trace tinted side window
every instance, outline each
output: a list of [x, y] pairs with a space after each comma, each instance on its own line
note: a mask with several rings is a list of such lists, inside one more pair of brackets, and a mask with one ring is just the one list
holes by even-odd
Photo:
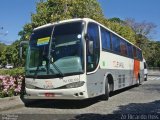
[[126, 42], [125, 41], [121, 39], [120, 44], [121, 54], [126, 56], [127, 54], [127, 49]]
[[110, 32], [101, 27], [101, 33], [102, 45], [102, 49], [105, 49], [110, 50], [111, 48], [111, 43], [110, 36]]
[[[93, 71], [97, 68], [99, 60], [100, 52], [100, 47], [99, 34], [99, 30], [98, 25], [97, 25], [93, 23], [89, 23], [88, 26], [87, 32], [89, 39], [87, 42], [87, 71], [89, 72]], [[89, 47], [92, 47], [93, 49], [93, 53], [90, 53], [89, 51]], [[92, 46], [88, 44], [92, 43]]]
[[137, 58], [140, 60], [142, 60], [142, 51], [138, 49], [137, 50]]
[[128, 57], [133, 58], [133, 52], [132, 45], [128, 43], [127, 43], [128, 55]]
[[116, 35], [112, 34], [112, 50], [117, 53], [120, 53], [120, 41], [118, 37]]
[[137, 52], [135, 47], [133, 45], [133, 52], [134, 58], [137, 58]]

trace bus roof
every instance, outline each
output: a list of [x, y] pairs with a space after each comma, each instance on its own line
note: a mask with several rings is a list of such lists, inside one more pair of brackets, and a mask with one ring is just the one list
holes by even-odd
[[34, 30], [41, 29], [41, 28], [50, 27], [48, 26], [59, 24], [72, 22], [76, 21], [85, 20], [80, 18], [74, 18], [76, 19], [71, 19], [59, 21], [51, 23], [46, 24], [38, 27], [36, 28], [34, 28]]
[[73, 18], [75, 19], [71, 19], [59, 21], [47, 24], [40, 26], [34, 29], [35, 30], [36, 30], [47, 27], [58, 24], [67, 23], [71, 22], [80, 21], [80, 20], [84, 21], [88, 23], [89, 22], [93, 22], [103, 27], [112, 33], [121, 38], [127, 42], [131, 44], [137, 48], [141, 50], [138, 46], [135, 45], [131, 42], [121, 36], [115, 32], [103, 25], [92, 19], [88, 18]]

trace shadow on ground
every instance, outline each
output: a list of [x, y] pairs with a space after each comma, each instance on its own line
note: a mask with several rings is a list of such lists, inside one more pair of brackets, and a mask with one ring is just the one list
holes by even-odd
[[43, 120], [41, 119], [49, 120], [53, 119], [54, 120], [54, 117], [57, 120], [159, 120], [160, 118], [160, 100], [157, 100], [152, 102], [146, 103], [133, 103], [126, 105], [122, 105], [118, 106], [118, 109], [112, 112], [114, 113], [110, 114], [101, 114], [91, 113], [75, 115], [73, 114], [42, 114], [24, 115], [19, 115], [18, 117], [19, 119], [23, 118], [25, 120], [33, 119], [36, 120]]
[[101, 114], [82, 114], [75, 116], [73, 120], [119, 120], [119, 119], [123, 120], [126, 119], [124, 120], [133, 119], [139, 119], [139, 120], [143, 119], [144, 120], [144, 119], [151, 120], [149, 119], [159, 120], [160, 118], [160, 100], [158, 100], [153, 102], [147, 103], [132, 103], [127, 105], [123, 105], [118, 107], [118, 110], [113, 111], [113, 114], [107, 114], [109, 115]]
[[93, 99], [81, 100], [38, 100], [30, 103], [26, 105], [26, 107], [37, 108], [46, 108], [61, 109], [78, 109], [85, 108], [101, 101], [96, 98]]

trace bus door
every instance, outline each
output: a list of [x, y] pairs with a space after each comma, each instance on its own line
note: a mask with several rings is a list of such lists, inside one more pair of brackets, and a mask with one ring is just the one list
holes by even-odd
[[100, 47], [99, 32], [99, 28], [97, 24], [93, 23], [88, 23], [87, 33], [86, 40], [86, 67], [87, 73], [91, 73], [87, 75], [87, 87], [89, 95], [90, 96], [94, 96], [101, 91], [102, 91], [103, 86], [102, 88], [102, 86], [101, 81], [98, 76], [98, 72], [94, 70], [98, 69], [97, 68], [99, 63], [100, 53]]

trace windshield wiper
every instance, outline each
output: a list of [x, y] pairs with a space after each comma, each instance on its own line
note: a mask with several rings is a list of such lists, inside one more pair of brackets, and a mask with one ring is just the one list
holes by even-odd
[[64, 76], [64, 75], [58, 67], [57, 65], [56, 65], [52, 62], [50, 62], [57, 71], [63, 78]]
[[[52, 64], [52, 65], [63, 78], [64, 76], [64, 75], [58, 67], [59, 66], [55, 65], [52, 61], [51, 63], [51, 55], [50, 54], [51, 50], [48, 55], [49, 61], [49, 70], [50, 68], [50, 64]], [[54, 34], [55, 26], [54, 24], [53, 29], [51, 35], [51, 39], [49, 48], [51, 49], [51, 44], [54, 38]]]
[[38, 62], [38, 65], [36, 70], [35, 71], [34, 77], [36, 80], [38, 72], [39, 71], [40, 63], [41, 62]]

